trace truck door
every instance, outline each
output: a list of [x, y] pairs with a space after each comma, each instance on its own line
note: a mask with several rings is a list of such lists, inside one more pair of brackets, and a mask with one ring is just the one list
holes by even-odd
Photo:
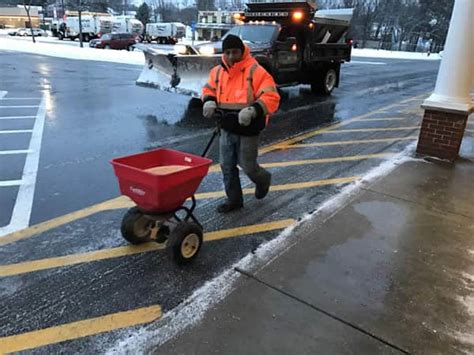
[[298, 45], [296, 37], [290, 37], [288, 31], [287, 33], [284, 27], [280, 32], [276, 42], [277, 66], [277, 83], [282, 84], [299, 81], [299, 75], [301, 71], [301, 61], [302, 63], [301, 51]]

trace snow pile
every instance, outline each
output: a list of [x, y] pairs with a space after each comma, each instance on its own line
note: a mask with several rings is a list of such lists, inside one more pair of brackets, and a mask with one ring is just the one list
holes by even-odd
[[56, 57], [77, 60], [89, 60], [120, 63], [125, 64], [144, 65], [144, 56], [142, 52], [130, 52], [123, 50], [106, 50], [90, 48], [86, 47], [82, 48], [69, 45], [65, 45], [46, 43], [33, 43], [29, 41], [18, 40], [6, 38], [2, 38], [0, 41], [0, 50], [16, 51], [36, 54]]
[[207, 80], [207, 76], [202, 77], [198, 77], [188, 76], [182, 79], [178, 87], [174, 88], [171, 88], [170, 83], [171, 78], [170, 77], [160, 73], [154, 69], [150, 69], [146, 66], [145, 66], [136, 82], [140, 85], [145, 86], [156, 88], [161, 90], [181, 94], [188, 95], [199, 98], [203, 86], [205, 85]]
[[352, 56], [355, 57], [380, 58], [396, 59], [417, 60], [440, 60], [441, 57], [438, 53], [430, 54], [429, 57], [427, 53], [410, 52], [394, 51], [383, 50], [371, 49], [352, 49]]

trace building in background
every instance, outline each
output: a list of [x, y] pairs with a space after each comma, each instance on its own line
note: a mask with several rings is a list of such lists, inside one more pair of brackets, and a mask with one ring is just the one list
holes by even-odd
[[66, 10], [66, 0], [56, 0], [55, 2], [51, 2], [46, 8], [46, 16], [50, 18], [57, 19], [63, 18], [65, 14]]
[[[26, 11], [23, 6], [4, 6], [0, 8], [0, 28], [18, 28], [29, 27], [28, 18]], [[32, 27], [39, 27], [40, 22], [39, 7], [31, 6], [30, 14], [32, 25]]]
[[198, 22], [196, 25], [198, 40], [215, 40], [219, 39], [229, 30], [235, 25], [234, 14], [238, 12], [232, 11], [199, 11], [198, 16]]

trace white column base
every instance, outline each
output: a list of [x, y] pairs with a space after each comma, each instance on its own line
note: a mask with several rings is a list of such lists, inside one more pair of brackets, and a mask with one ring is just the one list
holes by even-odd
[[428, 109], [437, 109], [445, 111], [452, 111], [462, 113], [470, 113], [474, 111], [474, 105], [473, 100], [469, 96], [465, 98], [451, 97], [434, 93], [424, 101], [421, 108]]

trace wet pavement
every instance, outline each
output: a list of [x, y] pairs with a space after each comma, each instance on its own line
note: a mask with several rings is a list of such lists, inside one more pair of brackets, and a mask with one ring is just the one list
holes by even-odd
[[[41, 149], [41, 162], [38, 170], [37, 193], [32, 211], [31, 224], [35, 224], [117, 196], [118, 192], [113, 173], [108, 163], [112, 158], [163, 146], [199, 154], [209, 139], [212, 123], [201, 120], [201, 107], [190, 102], [188, 97], [139, 87], [133, 84], [142, 67], [119, 64], [66, 60], [25, 54], [5, 53], [0, 58], [2, 90], [8, 90], [8, 97], [40, 97], [44, 95], [46, 112], [45, 127]], [[263, 136], [262, 144], [268, 144], [313, 128], [359, 115], [405, 98], [428, 92], [432, 88], [438, 62], [413, 61], [386, 61], [387, 65], [348, 64], [342, 73], [341, 86], [330, 98], [313, 96], [307, 87], [284, 90], [284, 97], [280, 113], [274, 116], [270, 127]], [[28, 133], [18, 133], [15, 138], [26, 142], [22, 145], [17, 142], [4, 143], [5, 139], [12, 140], [8, 135], [0, 137], [1, 149], [15, 149], [27, 147]], [[35, 116], [38, 108], [21, 108], [1, 109], [1, 116]], [[22, 124], [26, 128], [32, 128], [32, 119], [26, 118], [22, 120], [10, 120], [1, 126]], [[22, 169], [10, 169], [20, 176]], [[40, 104], [37, 100], [29, 102], [35, 105]], [[211, 157], [216, 158], [215, 150]], [[372, 75], [365, 74], [368, 69]]]
[[474, 166], [474, 137], [466, 137], [462, 157], [454, 166], [442, 162], [412, 161], [403, 163], [387, 176], [374, 183], [365, 185], [356, 196], [326, 221], [316, 217], [301, 225], [292, 235], [295, 244], [282, 255], [259, 270], [240, 269], [241, 276], [235, 290], [225, 300], [210, 311], [198, 325], [157, 349], [156, 354], [261, 353], [284, 354], [292, 353], [305, 354], [323, 353], [332, 354], [392, 354], [409, 353], [432, 354], [470, 354], [474, 352], [474, 305], [472, 296], [474, 269], [474, 202], [473, 180]]
[[[72, 351], [102, 352], [122, 338], [122, 331], [110, 331], [143, 323], [133, 312], [158, 305], [165, 314], [179, 305], [198, 288], [266, 241], [273, 239], [284, 228], [340, 191], [342, 187], [356, 180], [415, 140], [421, 116], [419, 106], [422, 97], [432, 90], [438, 62], [386, 60], [384, 65], [350, 63], [344, 68], [340, 88], [329, 98], [313, 96], [306, 87], [285, 89], [280, 112], [274, 116], [262, 139], [263, 151], [260, 159], [272, 172], [274, 189], [264, 201], [255, 201], [249, 180], [242, 178], [249, 189], [245, 209], [229, 216], [216, 215], [214, 211], [222, 196], [222, 183], [218, 169], [213, 169], [200, 187], [196, 215], [205, 227], [207, 241], [192, 268], [178, 268], [167, 251], [157, 252], [152, 245], [137, 248], [129, 247], [120, 235], [120, 222], [126, 207], [132, 205], [125, 199], [116, 199], [119, 195], [116, 179], [108, 162], [113, 158], [163, 146], [199, 154], [206, 144], [213, 125], [200, 117], [200, 107], [186, 97], [133, 85], [142, 68], [120, 64], [74, 61], [5, 52], [0, 58], [2, 90], [8, 91], [0, 106], [35, 106], [39, 107], [0, 108], [1, 117], [38, 116], [44, 104], [44, 127], [30, 223], [33, 227], [0, 239], [1, 277], [0, 293], [5, 306], [0, 312], [0, 337], [13, 336], [15, 344], [24, 343], [22, 336], [30, 338], [29, 348], [37, 348], [39, 353], [57, 352], [64, 347]], [[38, 331], [73, 326], [84, 320], [97, 318], [95, 324], [102, 324], [103, 317], [126, 311], [132, 312], [131, 318], [85, 335], [106, 334], [74, 340], [81, 334], [43, 343]], [[22, 178], [22, 155], [17, 153], [11, 160], [0, 160], [1, 172], [11, 181]], [[0, 146], [5, 150], [27, 150], [32, 132], [16, 133], [18, 139], [9, 139], [9, 134], [0, 135]], [[0, 187], [2, 208], [1, 223], [7, 222], [15, 203], [16, 186]], [[2, 130], [33, 129], [24, 122], [22, 126], [2, 126]], [[30, 105], [17, 104], [28, 98], [37, 100]], [[41, 346], [66, 340], [70, 341], [59, 345]], [[284, 149], [283, 144], [303, 144]], [[215, 148], [210, 157], [217, 157]]]

